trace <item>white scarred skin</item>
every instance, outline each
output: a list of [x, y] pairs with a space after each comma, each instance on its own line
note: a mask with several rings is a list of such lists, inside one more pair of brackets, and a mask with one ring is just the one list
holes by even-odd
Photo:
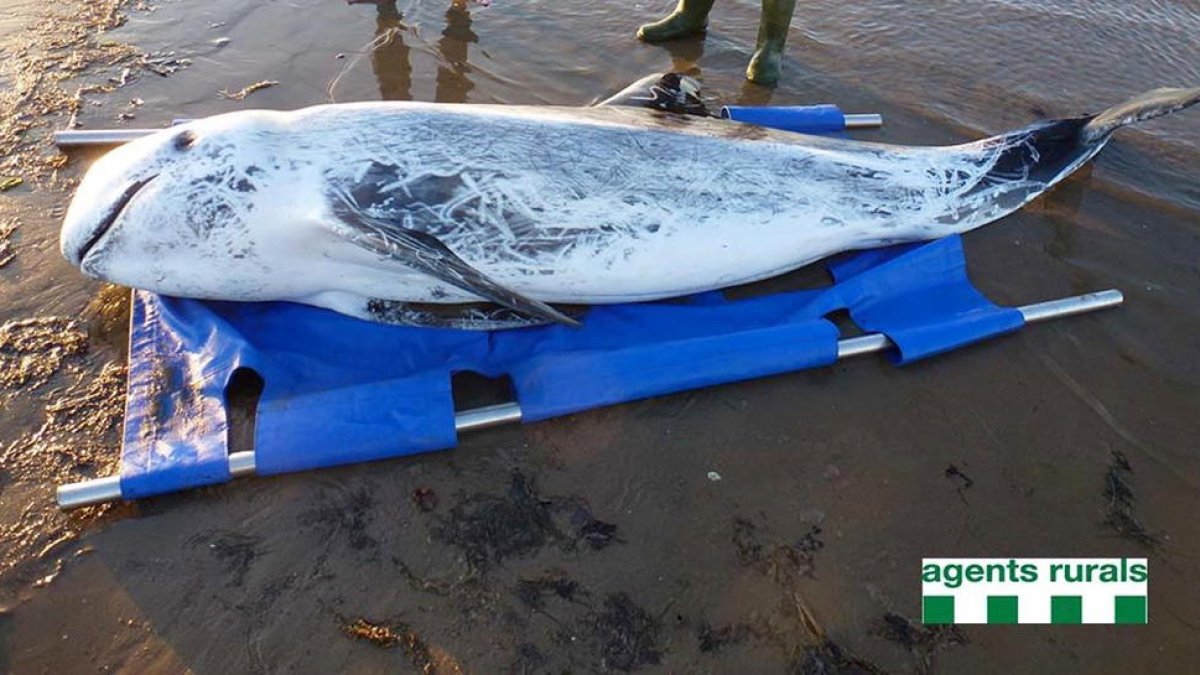
[[[350, 195], [369, 215], [435, 236], [466, 262], [515, 292], [546, 302], [589, 304], [648, 300], [705, 291], [774, 276], [835, 253], [895, 242], [931, 239], [980, 227], [1021, 207], [1095, 154], [1104, 139], [1081, 149], [1047, 176], [1032, 167], [993, 173], [1004, 153], [1038, 159], [1028, 130], [958, 146], [942, 148], [897, 147], [771, 131], [737, 123], [616, 107], [570, 108], [384, 102], [321, 106], [292, 112], [247, 111], [218, 116], [168, 129], [118, 148], [95, 163], [84, 179], [65, 217], [62, 252], [90, 276], [171, 295], [211, 299], [298, 301], [369, 319], [370, 299], [442, 303], [477, 301], [477, 297], [349, 242], [333, 195]], [[97, 231], [132, 184], [153, 176], [96, 240]]]

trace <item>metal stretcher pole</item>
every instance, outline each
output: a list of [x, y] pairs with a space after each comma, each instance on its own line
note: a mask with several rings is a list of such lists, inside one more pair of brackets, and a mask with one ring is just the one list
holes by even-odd
[[871, 129], [883, 127], [883, 118], [881, 114], [871, 113], [862, 113], [858, 114], [844, 114], [844, 120], [846, 129]]
[[[1091, 312], [1119, 305], [1123, 302], [1123, 294], [1114, 289], [1018, 307], [1027, 324]], [[57, 501], [60, 508], [68, 509], [97, 504], [121, 498], [120, 476], [111, 476], [82, 482], [60, 485], [57, 490]], [[455, 419], [456, 430], [460, 432], [477, 430], [520, 422], [523, 414], [518, 403], [513, 402], [458, 412]], [[837, 359], [882, 351], [893, 345], [883, 334], [870, 334], [838, 341]], [[230, 453], [229, 458], [230, 473], [235, 477], [255, 475], [255, 457], [252, 451]]]
[[[53, 140], [55, 145], [61, 148], [84, 147], [103, 147], [119, 145], [154, 133], [162, 129], [115, 129], [113, 130], [66, 130], [53, 132]], [[883, 126], [883, 115], [874, 113], [844, 114], [845, 129], [873, 129]], [[192, 120], [184, 119], [177, 119], [172, 121], [172, 125], [185, 123]]]
[[[94, 147], [104, 147], [118, 145], [161, 131], [163, 129], [114, 129], [110, 130], [65, 130], [53, 132], [53, 140], [56, 146], [64, 148], [93, 146]], [[187, 123], [194, 120], [184, 118], [172, 120], [171, 126]]]

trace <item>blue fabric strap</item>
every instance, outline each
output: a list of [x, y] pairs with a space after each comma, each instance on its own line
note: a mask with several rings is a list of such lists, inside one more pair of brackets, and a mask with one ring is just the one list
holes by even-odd
[[164, 320], [154, 296], [135, 291], [132, 309], [127, 394], [120, 479], [122, 496], [129, 499], [227, 481], [230, 477], [226, 454], [226, 419], [223, 392], [232, 369], [224, 360], [209, 360], [209, 350], [195, 348], [202, 339], [198, 335], [174, 330], [174, 315]]
[[961, 239], [956, 236], [921, 245], [909, 245], [864, 252], [853, 258], [829, 265], [836, 283], [834, 287], [855, 323], [865, 331], [885, 333], [897, 347], [887, 355], [894, 362], [902, 365], [1024, 327], [1024, 316], [1016, 309], [997, 307], [972, 286], [968, 278]]

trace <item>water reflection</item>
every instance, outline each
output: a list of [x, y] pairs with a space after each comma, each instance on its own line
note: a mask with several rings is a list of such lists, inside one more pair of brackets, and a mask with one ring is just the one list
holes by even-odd
[[1033, 207], [1049, 215], [1053, 223], [1054, 233], [1044, 250], [1056, 260], [1067, 260], [1076, 254], [1076, 249], [1078, 233], [1079, 213], [1090, 186], [1094, 165], [1089, 163], [1078, 170], [1051, 191]]
[[[671, 72], [683, 73], [701, 80], [702, 72], [699, 64], [704, 55], [706, 41], [704, 34], [660, 43], [654, 45], [667, 51], [671, 58]], [[739, 105], [769, 105], [776, 91], [775, 88], [755, 84], [744, 79], [737, 94], [732, 101]]]
[[742, 85], [736, 100], [737, 105], [747, 105], [762, 106], [769, 105], [776, 91], [775, 87], [759, 85], [748, 80], [745, 80]]
[[468, 44], [478, 42], [478, 36], [472, 31], [470, 14], [465, 7], [454, 4], [445, 13], [446, 23], [438, 43], [438, 49], [441, 57], [437, 71], [435, 100], [439, 102], [466, 103], [468, 94], [475, 86], [467, 75], [470, 73]]
[[700, 77], [700, 70], [699, 63], [703, 57], [705, 46], [705, 35], [696, 36], [667, 41], [656, 45], [664, 49], [670, 54], [672, 61], [671, 71], [685, 73], [694, 77]]
[[403, 40], [406, 27], [403, 23], [403, 15], [396, 9], [395, 0], [377, 2], [377, 12], [375, 36], [377, 45], [371, 54], [372, 67], [379, 85], [380, 98], [384, 100], [411, 100], [412, 69], [410, 61], [410, 50]]
[[[374, 3], [377, 8], [374, 48], [371, 53], [372, 68], [379, 86], [380, 97], [384, 100], [411, 100], [413, 71], [411, 60], [412, 49], [404, 41], [408, 28], [394, 0], [382, 0]], [[470, 13], [463, 4], [455, 3], [444, 14], [445, 24], [437, 44], [438, 60], [434, 101], [464, 104], [475, 85], [470, 79], [469, 44], [479, 42], [478, 35], [473, 32]]]

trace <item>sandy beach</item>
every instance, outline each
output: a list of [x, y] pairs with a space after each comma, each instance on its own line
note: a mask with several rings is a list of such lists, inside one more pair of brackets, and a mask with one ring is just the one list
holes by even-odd
[[[653, 71], [689, 70], [719, 99], [754, 104], [838, 103], [850, 111], [883, 113], [886, 126], [855, 137], [906, 144], [952, 144], [1016, 127], [1034, 119], [1098, 110], [1149, 88], [1200, 84], [1200, 5], [1194, 0], [1163, 2], [799, 2], [780, 87], [747, 85], [741, 76], [754, 42], [757, 2], [718, 2], [707, 38], [654, 46], [636, 42], [633, 31], [672, 4], [506, 1], [465, 9], [416, 0], [393, 7], [319, 0], [272, 3], [0, 0], [0, 362], [0, 672], [842, 673], [1187, 672], [1200, 662], [1200, 524], [1200, 236], [1200, 113], [1191, 111], [1123, 131], [1090, 167], [1015, 215], [965, 236], [972, 280], [997, 303], [1012, 305], [1115, 287], [1127, 296], [1119, 309], [1047, 324], [900, 369], [875, 356], [820, 369], [645, 401], [469, 436], [453, 451], [280, 477], [249, 479], [175, 495], [62, 513], [54, 505], [54, 485], [118, 471], [129, 291], [87, 280], [58, 253], [58, 229], [72, 190], [97, 152], [60, 153], [48, 139], [54, 129], [144, 128], [235, 110], [383, 99], [478, 103], [583, 105]], [[1148, 626], [922, 626], [920, 561], [933, 557], [1148, 557], [1152, 571]], [[800, 270], [794, 283], [821, 278], [816, 270]]]

